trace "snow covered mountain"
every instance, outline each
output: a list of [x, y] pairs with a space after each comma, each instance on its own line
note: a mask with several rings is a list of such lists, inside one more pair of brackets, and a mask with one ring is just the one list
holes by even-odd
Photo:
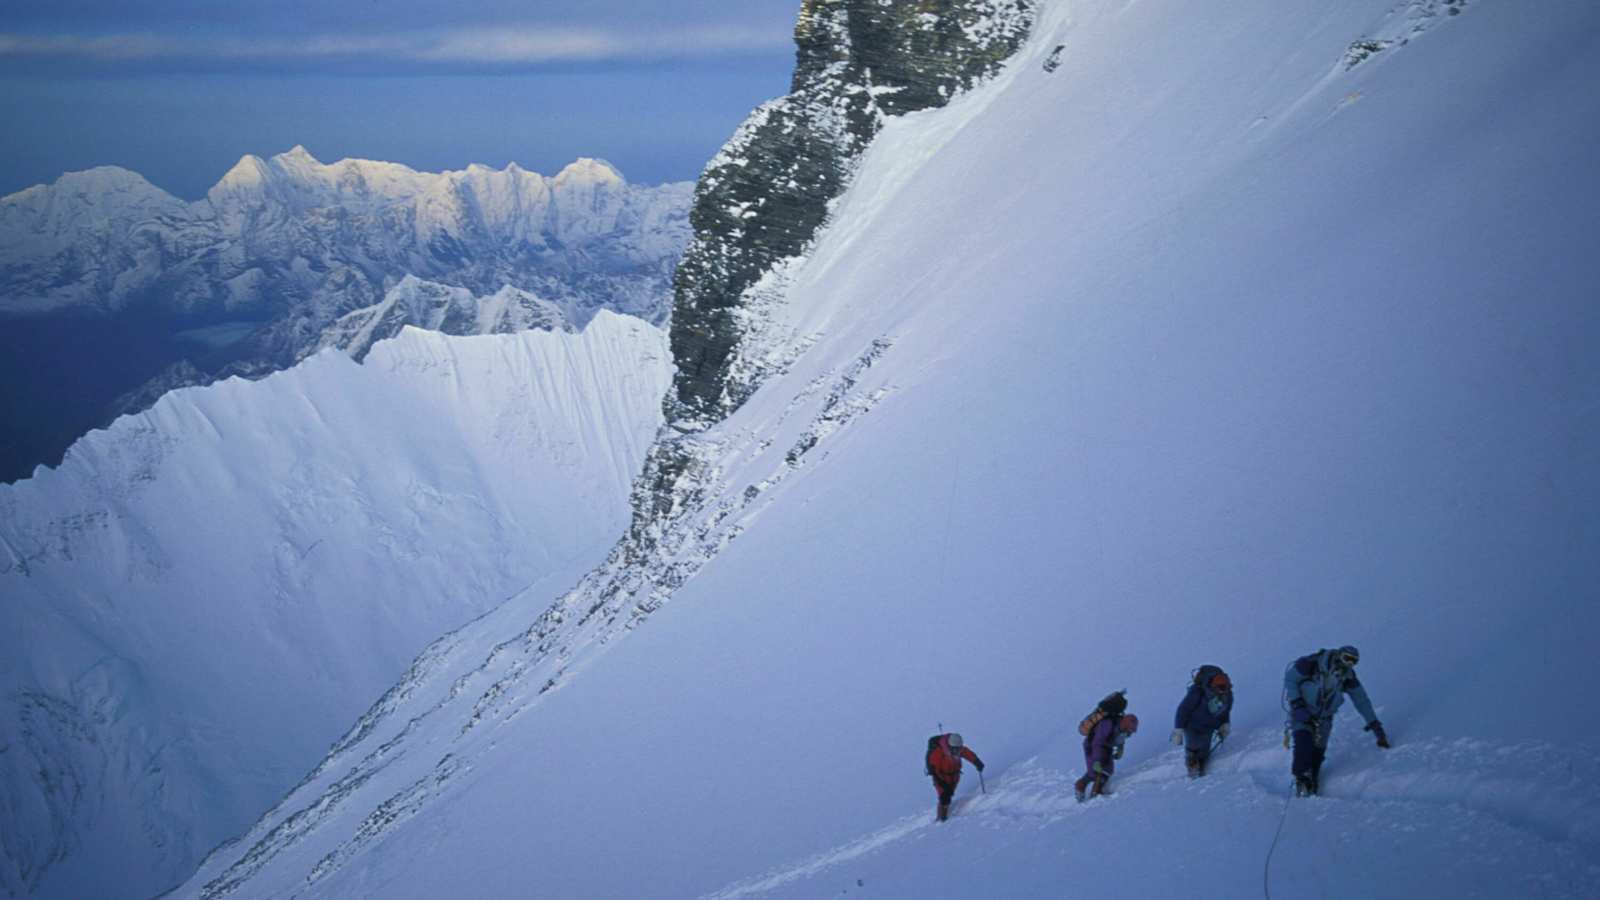
[[548, 292], [550, 300], [572, 295], [586, 275], [610, 286], [609, 294], [588, 289], [582, 297], [590, 315], [602, 305], [659, 322], [666, 315], [658, 288], [687, 239], [686, 207], [691, 185], [633, 186], [606, 162], [582, 158], [548, 179], [512, 164], [499, 172], [477, 164], [459, 172], [423, 173], [398, 164], [352, 158], [324, 165], [299, 146], [269, 159], [246, 155], [199, 201], [185, 204], [124, 169], [102, 167], [0, 198], [0, 246], [5, 247], [0, 285], [0, 313], [33, 315], [64, 310], [114, 312], [135, 307], [177, 314], [227, 316], [272, 313], [294, 305], [302, 316], [329, 322], [334, 315], [374, 303], [407, 273], [491, 293], [506, 284]]
[[643, 321], [602, 311], [580, 332], [534, 330], [508, 335], [452, 337], [411, 329], [370, 349], [362, 365], [333, 350], [255, 383], [236, 379], [170, 393], [149, 409], [77, 441], [59, 468], [0, 489], [0, 893], [7, 897], [147, 897], [179, 881], [217, 841], [238, 832], [295, 782], [429, 641], [523, 591], [547, 598], [598, 562], [627, 519], [629, 488], [661, 420], [659, 402], [671, 379], [666, 334]]
[[438, 284], [408, 276], [386, 294], [379, 304], [347, 314], [328, 327], [319, 340], [319, 348], [336, 347], [361, 360], [375, 342], [396, 336], [407, 326], [456, 335], [509, 333], [533, 329], [552, 330], [572, 330], [571, 320], [577, 315], [529, 293], [507, 285], [489, 297], [476, 297], [467, 289]]
[[[1249, 0], [1194, 11], [1164, 0], [964, 0], [930, 13], [874, 0], [805, 0], [795, 94], [759, 111], [701, 181], [701, 200], [730, 188], [715, 176], [767, 160], [838, 177], [773, 182], [804, 205], [765, 219], [759, 193], [697, 216], [675, 308], [673, 429], [634, 488], [634, 523], [603, 565], [550, 605], [530, 592], [435, 642], [296, 789], [177, 890], [176, 897], [1061, 896], [1086, 883], [1114, 896], [1594, 896], [1600, 889], [1596, 727], [1585, 684], [1597, 621], [1600, 386], [1595, 142], [1600, 133], [1600, 14], [1592, 4], [1430, 0]], [[1278, 697], [1284, 665], [1303, 652], [1346, 642], [1363, 647], [1362, 675], [1398, 747], [1381, 753], [1347, 720], [1339, 723], [1321, 799], [1291, 803]], [[996, 76], [967, 93], [921, 86], [947, 103], [892, 107], [925, 73], [897, 85], [892, 36], [907, 30], [1011, 35], [1020, 15], [1030, 37]], [[1195, 665], [1223, 663], [1237, 684], [1236, 726], [1210, 781], [1186, 783], [1161, 727]], [[1078, 808], [1066, 794], [1082, 763], [1073, 724], [1108, 690], [1125, 686], [1144, 721], [1108, 799]], [[960, 729], [988, 763], [986, 796], [969, 773], [956, 819], [936, 827], [920, 750], [937, 728]], [[740, 228], [747, 215], [783, 252]]]
[[[260, 378], [339, 341], [326, 333], [351, 329], [350, 317], [394, 306], [388, 294], [413, 277], [487, 298], [512, 289], [491, 308], [523, 308], [489, 324], [499, 331], [545, 320], [548, 303], [579, 328], [602, 308], [664, 323], [670, 306], [672, 271], [689, 235], [690, 184], [632, 185], [603, 160], [579, 159], [551, 178], [510, 166], [424, 174], [398, 164], [352, 159], [324, 165], [298, 146], [270, 159], [245, 156], [199, 202], [183, 203], [128, 171], [110, 167], [65, 175], [55, 183], [0, 198], [0, 317], [8, 356], [33, 358], [1, 369], [0, 477], [19, 477], [42, 461], [53, 464], [70, 440], [122, 413], [142, 410], [167, 390], [235, 375]], [[392, 334], [400, 323], [394, 318], [376, 336]], [[447, 316], [438, 323], [448, 329], [459, 320]], [[428, 328], [428, 316], [406, 320]]]

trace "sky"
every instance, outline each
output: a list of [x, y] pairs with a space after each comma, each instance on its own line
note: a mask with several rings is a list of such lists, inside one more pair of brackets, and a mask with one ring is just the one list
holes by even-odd
[[515, 163], [550, 174], [580, 155], [606, 158], [634, 182], [690, 181], [751, 108], [786, 91], [793, 62], [792, 29], [800, 0], [457, 0], [288, 0], [271, 4], [239, 4], [200, 0], [62, 0], [14, 6], [0, 20], [0, 151], [0, 195], [52, 180], [62, 172], [109, 164], [130, 168], [185, 199], [198, 198], [243, 154], [271, 155], [301, 144], [325, 162], [351, 156], [400, 162], [425, 170]]

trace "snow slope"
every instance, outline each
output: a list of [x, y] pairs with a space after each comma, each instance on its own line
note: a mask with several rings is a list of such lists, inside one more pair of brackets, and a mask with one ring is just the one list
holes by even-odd
[[61, 467], [0, 489], [0, 808], [0, 889], [49, 897], [148, 896], [182, 878], [209, 848], [246, 825], [315, 763], [345, 725], [385, 689], [428, 641], [525, 590], [545, 598], [596, 563], [626, 519], [629, 486], [660, 421], [659, 405], [671, 373], [665, 333], [639, 320], [602, 312], [583, 331], [454, 338], [412, 329], [374, 347], [363, 365], [334, 350], [257, 383], [238, 379], [181, 391], [74, 444]]
[[[1600, 892], [1596, 717], [1587, 684], [1597, 619], [1600, 398], [1595, 146], [1600, 130], [1600, 14], [1591, 3], [1248, 0], [1196, 10], [1163, 0], [1044, 2], [1030, 46], [998, 79], [945, 108], [889, 121], [808, 257], [789, 266], [756, 348], [781, 369], [738, 412], [697, 437], [700, 497], [657, 582], [563, 597], [548, 611], [530, 594], [436, 643], [302, 785], [176, 892], [176, 897], [695, 896], [1166, 896], [1591, 897]], [[1291, 804], [1278, 698], [1282, 669], [1295, 655], [1346, 642], [1363, 648], [1362, 676], [1398, 746], [1379, 752], [1346, 711], [1334, 739], [1323, 798]], [[1237, 686], [1236, 730], [1208, 782], [1184, 782], [1164, 727], [1193, 666], [1226, 665]], [[1073, 725], [1109, 689], [1126, 687], [1144, 722], [1109, 799], [1078, 808], [1066, 795], [1080, 764]], [[937, 827], [920, 750], [938, 726], [960, 730], [988, 763], [989, 790]], [[1393, 41], [1351, 66], [1352, 44]]]

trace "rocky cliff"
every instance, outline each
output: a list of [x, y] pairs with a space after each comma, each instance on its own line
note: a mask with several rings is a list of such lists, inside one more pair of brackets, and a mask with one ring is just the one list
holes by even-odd
[[762, 365], [738, 366], [741, 337], [751, 326], [748, 314], [753, 289], [785, 260], [800, 256], [827, 215], [829, 202], [845, 190], [859, 155], [877, 133], [885, 117], [938, 106], [998, 68], [1025, 40], [1033, 14], [1033, 0], [919, 0], [886, 4], [873, 0], [804, 0], [796, 27], [797, 61], [790, 94], [757, 108], [708, 166], [698, 184], [689, 218], [695, 233], [675, 276], [672, 345], [678, 372], [667, 414], [680, 430], [692, 431], [721, 418], [738, 406], [761, 379]]
[[[996, 71], [1025, 42], [1034, 18], [1035, 0], [919, 0], [889, 4], [871, 0], [804, 0], [796, 26], [797, 61], [790, 94], [757, 108], [708, 166], [697, 185], [689, 219], [695, 231], [676, 273], [671, 342], [676, 369], [673, 391], [664, 403], [669, 427], [653, 449], [634, 492], [634, 519], [614, 558], [620, 576], [597, 588], [612, 606], [622, 594], [638, 595], [637, 575], [627, 573], [653, 556], [674, 555], [690, 537], [680, 532], [669, 542], [679, 549], [662, 551], [663, 538], [681, 531], [701, 513], [699, 500], [717, 477], [703, 462], [716, 454], [694, 435], [725, 417], [801, 348], [751, 347], [748, 338], [762, 330], [770, 308], [781, 301], [788, 269], [802, 258], [837, 197], [846, 189], [858, 160], [888, 117], [940, 106]], [[648, 611], [693, 571], [658, 561], [654, 568], [664, 579], [641, 605]]]

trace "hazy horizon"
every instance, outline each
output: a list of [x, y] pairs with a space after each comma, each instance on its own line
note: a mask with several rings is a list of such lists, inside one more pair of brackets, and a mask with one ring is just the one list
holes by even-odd
[[753, 106], [786, 92], [793, 63], [792, 31], [798, 0], [762, 0], [736, 5], [667, 0], [642, 10], [612, 0], [582, 5], [482, 0], [446, 8], [406, 1], [386, 5], [381, 21], [370, 16], [371, 5], [290, 3], [267, 9], [218, 9], [184, 0], [144, 4], [137, 10], [97, 0], [73, 0], [12, 13], [0, 39], [0, 112], [11, 125], [0, 137], [0, 196], [55, 180], [61, 173], [112, 164], [135, 171], [184, 200], [198, 199], [243, 154], [270, 156], [300, 144], [325, 161], [356, 157], [393, 161], [426, 171], [512, 163], [550, 174], [579, 156], [606, 158], [636, 184], [691, 180]]

